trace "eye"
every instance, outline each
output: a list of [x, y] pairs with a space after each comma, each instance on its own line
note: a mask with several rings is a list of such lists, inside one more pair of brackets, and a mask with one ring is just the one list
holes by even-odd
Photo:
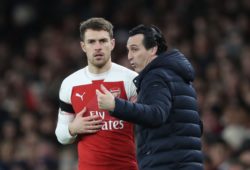
[[134, 45], [133, 46], [129, 46], [127, 47], [128, 53], [135, 53], [140, 50], [140, 48]]
[[132, 47], [131, 50], [131, 52], [136, 52], [140, 49], [133, 47]]
[[95, 43], [95, 40], [88, 40], [88, 42], [87, 40], [88, 44], [92, 44]]
[[104, 43], [108, 42], [108, 39], [104, 38], [105, 39], [100, 39], [100, 43]]

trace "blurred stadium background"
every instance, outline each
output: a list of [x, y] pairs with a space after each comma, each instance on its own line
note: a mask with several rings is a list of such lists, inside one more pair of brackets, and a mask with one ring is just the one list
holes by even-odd
[[62, 79], [70, 73], [86, 65], [86, 60], [79, 44], [79, 23], [90, 17], [103, 17], [111, 21], [115, 27], [116, 47], [112, 55], [113, 61], [128, 67], [126, 47], [125, 49], [128, 30], [139, 24], [153, 24], [158, 26], [162, 29], [171, 48], [178, 48], [188, 57], [195, 67], [197, 77], [194, 84], [198, 92], [199, 107], [204, 125], [203, 145], [205, 170], [245, 170], [250, 167], [250, 18], [250, 0], [133, 0], [35, 0], [31, 1], [25, 0], [1, 0], [0, 5], [0, 150], [0, 170], [75, 170], [77, 158], [74, 146], [62, 146], [56, 140], [54, 133], [57, 116], [59, 87]]

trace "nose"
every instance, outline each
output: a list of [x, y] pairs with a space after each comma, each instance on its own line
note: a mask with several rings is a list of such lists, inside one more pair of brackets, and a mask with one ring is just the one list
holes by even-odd
[[130, 51], [128, 51], [128, 60], [131, 61], [133, 57]]
[[95, 50], [100, 50], [101, 48], [101, 43], [100, 42], [96, 42], [94, 48], [95, 46]]

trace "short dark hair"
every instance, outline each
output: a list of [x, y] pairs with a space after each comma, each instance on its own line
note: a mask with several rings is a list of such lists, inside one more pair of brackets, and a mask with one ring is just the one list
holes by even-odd
[[80, 23], [80, 37], [83, 42], [84, 40], [84, 36], [87, 29], [97, 30], [98, 31], [103, 30], [108, 32], [111, 39], [112, 37], [113, 39], [113, 26], [110, 22], [103, 18], [91, 18], [87, 20]]
[[143, 44], [146, 49], [149, 49], [156, 46], [158, 47], [158, 49], [156, 53], [158, 55], [166, 51], [168, 47], [165, 39], [160, 29], [157, 27], [153, 25], [149, 26], [146, 26], [142, 24], [132, 28], [129, 32], [129, 37], [133, 36], [137, 34], [142, 34], [144, 35]]

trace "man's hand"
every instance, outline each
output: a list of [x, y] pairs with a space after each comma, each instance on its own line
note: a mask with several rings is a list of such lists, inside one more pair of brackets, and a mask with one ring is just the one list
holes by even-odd
[[115, 100], [113, 94], [104, 87], [104, 85], [101, 85], [101, 89], [103, 92], [104, 93], [100, 92], [97, 88], [96, 91], [96, 92], [98, 104], [99, 109], [105, 109], [103, 110], [113, 111], [115, 107]]
[[83, 116], [86, 111], [86, 107], [84, 107], [84, 109], [78, 113], [77, 113], [75, 118], [74, 119], [69, 125], [69, 131], [72, 136], [74, 136], [78, 134], [85, 134], [94, 133], [100, 130], [102, 126], [102, 121], [98, 115], [96, 115], [84, 117]]

